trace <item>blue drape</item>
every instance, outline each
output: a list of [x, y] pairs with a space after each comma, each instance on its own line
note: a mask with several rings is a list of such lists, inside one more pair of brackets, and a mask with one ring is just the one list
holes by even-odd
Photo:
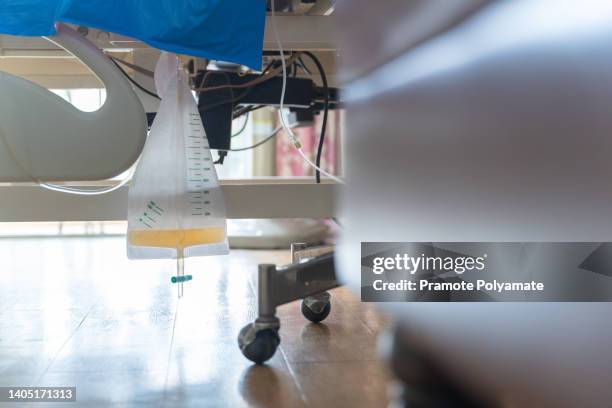
[[36, 36], [50, 35], [54, 33], [54, 22], [63, 22], [83, 25], [135, 38], [145, 42], [154, 47], [173, 52], [243, 64], [253, 68], [260, 68], [262, 51], [266, 4], [265, 0], [0, 0], [0, 33], [13, 35]]

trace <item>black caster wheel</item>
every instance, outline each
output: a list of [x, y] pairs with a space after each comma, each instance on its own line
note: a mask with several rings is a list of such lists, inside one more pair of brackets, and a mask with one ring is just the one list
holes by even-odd
[[244, 327], [240, 332], [238, 339], [239, 348], [245, 357], [256, 364], [261, 364], [270, 359], [274, 354], [280, 343], [280, 338], [278, 334], [278, 329], [261, 327], [256, 323], [251, 323]]
[[331, 308], [331, 303], [329, 299], [329, 294], [326, 293], [325, 296], [310, 297], [306, 298], [302, 301], [301, 307], [301, 311], [304, 317], [310, 321], [314, 323], [318, 323], [322, 321], [330, 314]]

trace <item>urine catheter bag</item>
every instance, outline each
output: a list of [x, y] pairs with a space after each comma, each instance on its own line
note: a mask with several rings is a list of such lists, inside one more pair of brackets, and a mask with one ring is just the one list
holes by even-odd
[[172, 54], [162, 53], [155, 70], [155, 82], [161, 103], [133, 177], [129, 190], [127, 251], [129, 259], [177, 259], [178, 279], [182, 276], [183, 257], [228, 254], [224, 200], [218, 181], [207, 139], [195, 101], [188, 83], [187, 75], [182, 69], [178, 57]]

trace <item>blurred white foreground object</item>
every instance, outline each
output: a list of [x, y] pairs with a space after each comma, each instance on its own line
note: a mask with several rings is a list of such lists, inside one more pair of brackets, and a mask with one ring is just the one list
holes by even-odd
[[[492, 2], [469, 18], [429, 29], [421, 41], [398, 46], [393, 59], [381, 58], [379, 67], [366, 67], [369, 73], [356, 78], [346, 89], [347, 106], [346, 185], [342, 192], [340, 211], [345, 226], [339, 252], [339, 277], [359, 291], [361, 284], [361, 242], [505, 242], [612, 241], [612, 2], [591, 0]], [[532, 407], [609, 406], [612, 399], [612, 326], [609, 322], [612, 306], [608, 303], [398, 303], [380, 305], [393, 315], [445, 371], [462, 385], [480, 395], [505, 397], [509, 406]], [[366, 18], [381, 25], [369, 24], [368, 31], [377, 32], [396, 22], [379, 44], [399, 43], [404, 37], [394, 35], [402, 27], [415, 27], [430, 20], [412, 21], [415, 3], [424, 11], [432, 2], [394, 2], [405, 5], [405, 10], [383, 2], [363, 2], [362, 7], [353, 3], [338, 9], [339, 34], [347, 48], [343, 53], [357, 57], [372, 52], [368, 45], [354, 40]], [[582, 280], [570, 280], [561, 267], [579, 265], [585, 257], [559, 262], [559, 286], [571, 292]], [[346, 67], [345, 78], [361, 71]]]

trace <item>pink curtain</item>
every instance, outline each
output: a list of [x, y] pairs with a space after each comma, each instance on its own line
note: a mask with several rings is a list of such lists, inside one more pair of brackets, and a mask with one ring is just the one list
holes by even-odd
[[[276, 137], [276, 172], [277, 176], [314, 176], [314, 169], [304, 161], [302, 157], [289, 140], [284, 130]], [[340, 158], [340, 145], [342, 129], [342, 111], [338, 110], [334, 110], [329, 112], [321, 163], [322, 169], [336, 175], [341, 167]], [[322, 115], [318, 115], [315, 119], [315, 125], [310, 127], [292, 129], [299, 140], [306, 155], [315, 163], [321, 125]]]

